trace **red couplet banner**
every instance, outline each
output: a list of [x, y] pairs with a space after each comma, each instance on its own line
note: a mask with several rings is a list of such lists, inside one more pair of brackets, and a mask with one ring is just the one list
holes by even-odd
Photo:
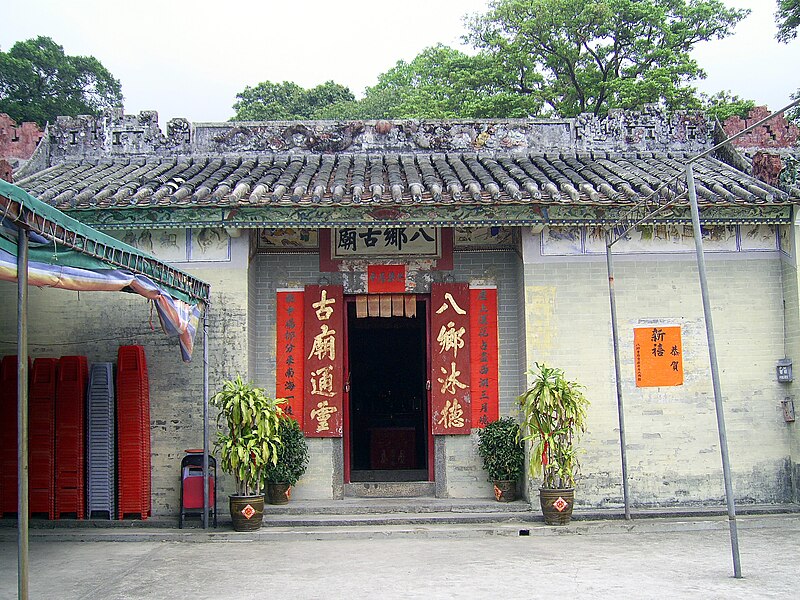
[[304, 304], [304, 347], [303, 351], [305, 363], [304, 374], [304, 434], [310, 437], [342, 437], [344, 368], [344, 315], [345, 307], [342, 286], [309, 285], [305, 287]]
[[304, 292], [300, 290], [282, 290], [277, 292], [276, 329], [276, 397], [286, 399], [288, 403], [283, 408], [303, 427], [303, 415], [304, 333], [303, 329], [304, 317]]
[[470, 298], [468, 284], [456, 283], [449, 284], [433, 283], [431, 289], [431, 376], [432, 430], [434, 435], [469, 434], [471, 426], [470, 352]]
[[496, 288], [470, 289], [470, 325], [471, 365], [470, 369], [472, 394], [472, 426], [482, 428], [499, 418], [498, 338], [498, 305]]

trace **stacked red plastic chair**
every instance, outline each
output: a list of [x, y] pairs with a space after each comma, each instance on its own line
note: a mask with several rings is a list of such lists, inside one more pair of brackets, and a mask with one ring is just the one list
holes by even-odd
[[62, 514], [74, 514], [79, 519], [84, 518], [84, 488], [85, 482], [84, 445], [85, 398], [88, 373], [88, 359], [84, 356], [64, 356], [59, 360], [55, 415], [55, 449], [56, 453], [55, 470], [55, 510], [56, 518], [60, 518]]
[[16, 513], [18, 509], [17, 498], [18, 485], [17, 472], [17, 385], [18, 377], [16, 356], [5, 356], [0, 363], [0, 517], [7, 513]]
[[55, 429], [55, 405], [58, 365], [58, 358], [38, 358], [34, 360], [30, 380], [29, 405], [29, 513], [47, 513], [49, 519], [53, 520], [55, 513], [55, 455], [54, 451]]
[[145, 354], [142, 346], [121, 346], [118, 351], [117, 370], [117, 450], [118, 496], [117, 511], [119, 520], [132, 514], [144, 519], [151, 515], [151, 482], [149, 386]]

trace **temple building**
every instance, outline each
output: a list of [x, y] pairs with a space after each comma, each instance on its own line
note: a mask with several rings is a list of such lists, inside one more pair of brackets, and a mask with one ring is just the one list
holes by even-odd
[[[800, 434], [794, 421], [793, 382], [779, 381], [775, 367], [800, 356], [800, 291], [797, 226], [800, 182], [776, 177], [768, 184], [752, 175], [750, 158], [733, 145], [697, 158], [725, 136], [702, 114], [650, 110], [566, 119], [538, 120], [193, 123], [175, 118], [162, 133], [156, 113], [59, 119], [47, 129], [33, 156], [14, 175], [14, 184], [74, 218], [211, 283], [208, 338], [211, 394], [239, 372], [283, 399], [310, 441], [311, 463], [292, 497], [336, 501], [347, 496], [422, 495], [444, 498], [491, 498], [493, 493], [476, 451], [478, 429], [500, 416], [516, 414], [516, 398], [526, 387], [526, 371], [538, 362], [558, 367], [585, 386], [590, 405], [576, 492], [577, 506], [616, 507], [622, 504], [621, 456], [606, 253], [607, 236], [614, 238], [615, 286], [631, 499], [635, 505], [719, 504], [724, 496], [717, 424], [685, 171], [691, 160], [699, 202], [736, 502], [777, 503], [800, 501]], [[87, 355], [89, 362], [114, 361], [120, 344], [144, 345], [149, 370], [153, 513], [178, 514], [177, 469], [184, 450], [202, 443], [202, 357], [184, 365], [173, 341], [153, 333], [147, 323], [148, 302], [137, 296], [31, 289], [31, 356]], [[14, 354], [15, 309], [6, 308], [0, 317], [0, 355]], [[14, 307], [16, 286], [0, 281], [0, 303]], [[638, 218], [663, 205], [665, 210], [637, 224]], [[231, 481], [222, 480], [219, 495], [230, 493]]]

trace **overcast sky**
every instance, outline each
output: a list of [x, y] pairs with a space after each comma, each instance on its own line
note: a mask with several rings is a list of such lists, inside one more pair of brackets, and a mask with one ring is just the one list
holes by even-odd
[[[331, 79], [347, 86], [358, 96], [399, 60], [411, 60], [424, 48], [440, 42], [457, 47], [464, 32], [463, 15], [485, 10], [488, 0], [305, 0], [285, 1], [138, 0], [130, 2], [107, 0], [11, 0], [5, 4], [0, 37], [0, 49], [7, 51], [14, 42], [45, 34], [63, 46], [68, 55], [94, 55], [122, 83], [126, 113], [135, 114], [142, 110], [158, 110], [162, 129], [169, 119], [182, 116], [194, 122], [227, 121], [233, 114], [235, 94], [262, 81], [293, 81], [307, 88]], [[752, 14], [737, 27], [734, 37], [701, 44], [694, 55], [709, 76], [697, 85], [701, 92], [712, 93], [724, 89], [778, 110], [790, 102], [789, 95], [800, 87], [800, 39], [784, 45], [775, 41], [774, 0], [726, 0], [727, 5], [752, 9]]]

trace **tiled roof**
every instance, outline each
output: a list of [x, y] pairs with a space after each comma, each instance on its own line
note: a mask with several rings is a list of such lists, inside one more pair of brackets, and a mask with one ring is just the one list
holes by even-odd
[[[629, 205], [652, 193], [663, 183], [683, 173], [690, 154], [577, 152], [565, 153], [460, 153], [307, 154], [221, 155], [114, 158], [68, 160], [45, 169], [16, 183], [38, 198], [63, 210], [162, 207], [259, 207], [309, 205], [324, 206], [363, 205], [368, 206], [506, 203], [510, 204]], [[737, 206], [796, 203], [800, 198], [800, 190], [790, 194], [767, 185], [709, 156], [694, 163], [698, 199], [702, 205]], [[667, 199], [676, 191], [668, 188], [661, 193]]]

